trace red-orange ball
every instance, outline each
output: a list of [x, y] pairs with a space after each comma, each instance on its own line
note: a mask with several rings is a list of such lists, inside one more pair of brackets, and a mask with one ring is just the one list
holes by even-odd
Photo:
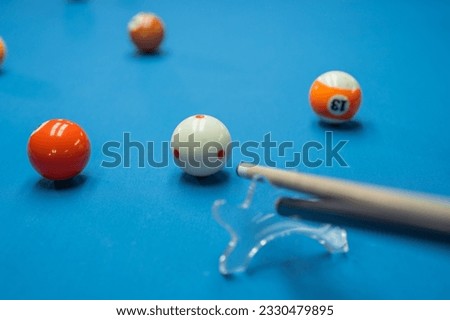
[[151, 13], [143, 13], [141, 12], [134, 16], [131, 20], [128, 25], [128, 29], [131, 39], [140, 52], [149, 53], [156, 51], [160, 45], [163, 40], [164, 36], [164, 26], [160, 18], [155, 15]]
[[68, 120], [60, 119], [54, 119], [45, 122], [31, 134], [28, 143], [28, 157], [33, 167], [44, 177], [51, 180], [64, 180], [72, 178], [79, 174], [85, 167], [88, 162], [90, 155], [90, 142], [88, 137], [84, 130], [77, 124]]
[[0, 36], [0, 66], [1, 66], [6, 56], [6, 52], [7, 52], [6, 46], [2, 38]]

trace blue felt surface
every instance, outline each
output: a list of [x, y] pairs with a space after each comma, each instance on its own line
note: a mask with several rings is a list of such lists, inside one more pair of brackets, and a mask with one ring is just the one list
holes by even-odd
[[[228, 234], [211, 218], [210, 207], [214, 200], [222, 197], [236, 203], [242, 199], [249, 182], [237, 177], [231, 167], [213, 178], [200, 180], [185, 176], [172, 162], [168, 168], [138, 168], [134, 157], [131, 168], [101, 168], [103, 143], [121, 139], [123, 132], [130, 132], [133, 140], [166, 142], [177, 124], [191, 114], [208, 113], [224, 121], [236, 141], [261, 140], [268, 131], [278, 141], [292, 140], [298, 147], [309, 140], [324, 141], [327, 128], [320, 125], [307, 104], [308, 87], [319, 74], [332, 69], [346, 70], [359, 80], [364, 93], [356, 127], [334, 130], [334, 139], [350, 140], [341, 153], [350, 167], [297, 168], [302, 171], [450, 196], [450, 182], [448, 117], [450, 26], [450, 2], [441, 1], [277, 1], [273, 0], [221, 1], [145, 1], [135, 0], [61, 1], [4, 0], [0, 1], [0, 34], [8, 45], [8, 56], [0, 74], [0, 128], [2, 153], [0, 175], [0, 299], [363, 299], [450, 299], [450, 249], [449, 240], [355, 227], [348, 228], [350, 251], [347, 255], [328, 256], [314, 241], [292, 236], [275, 241], [258, 254], [248, 273], [225, 279], [218, 272], [218, 258], [228, 240]], [[83, 175], [72, 188], [57, 188], [40, 178], [27, 161], [26, 146], [29, 135], [42, 121], [62, 116], [82, 124], [92, 140], [92, 158]], [[137, 56], [127, 36], [126, 24], [137, 11], [154, 11], [164, 19], [168, 33], [159, 56]], [[244, 159], [235, 150], [233, 165]]]

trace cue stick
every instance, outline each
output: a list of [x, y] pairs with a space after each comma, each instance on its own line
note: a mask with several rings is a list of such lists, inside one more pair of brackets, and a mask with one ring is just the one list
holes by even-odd
[[321, 177], [313, 175], [250, 164], [242, 162], [237, 169], [237, 174], [242, 177], [251, 178], [258, 176], [265, 177], [274, 185], [288, 189], [314, 195], [319, 199], [312, 200], [301, 200], [291, 199], [287, 202], [289, 206], [304, 209], [322, 211], [333, 211], [343, 216], [361, 219], [373, 219], [387, 222], [391, 222], [446, 233], [450, 233], [450, 201], [425, 195], [409, 192], [332, 178]]

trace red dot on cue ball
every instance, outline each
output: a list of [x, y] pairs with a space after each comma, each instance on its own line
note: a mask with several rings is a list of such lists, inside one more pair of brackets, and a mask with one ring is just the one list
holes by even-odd
[[36, 129], [31, 135], [28, 142], [28, 155], [30, 162], [36, 171], [46, 178], [52, 180], [66, 180], [75, 177], [84, 169], [88, 162], [90, 155], [90, 142], [88, 137], [84, 130], [77, 124], [71, 121], [62, 119], [54, 119], [45, 122]]

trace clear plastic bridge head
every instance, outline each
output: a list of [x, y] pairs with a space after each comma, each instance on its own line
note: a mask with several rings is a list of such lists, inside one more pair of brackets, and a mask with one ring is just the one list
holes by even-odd
[[275, 187], [262, 177], [256, 177], [251, 182], [245, 199], [241, 204], [235, 205], [228, 204], [226, 200], [216, 200], [213, 205], [212, 212], [215, 220], [227, 230], [231, 237], [227, 247], [219, 260], [219, 271], [224, 275], [245, 271], [253, 258], [261, 248], [274, 239], [296, 233], [315, 239], [330, 252], [348, 252], [348, 247], [346, 231], [339, 227], [328, 224], [307, 223], [297, 218], [285, 217], [276, 213], [276, 204], [280, 196], [285, 196], [288, 192], [281, 193], [279, 189]]

